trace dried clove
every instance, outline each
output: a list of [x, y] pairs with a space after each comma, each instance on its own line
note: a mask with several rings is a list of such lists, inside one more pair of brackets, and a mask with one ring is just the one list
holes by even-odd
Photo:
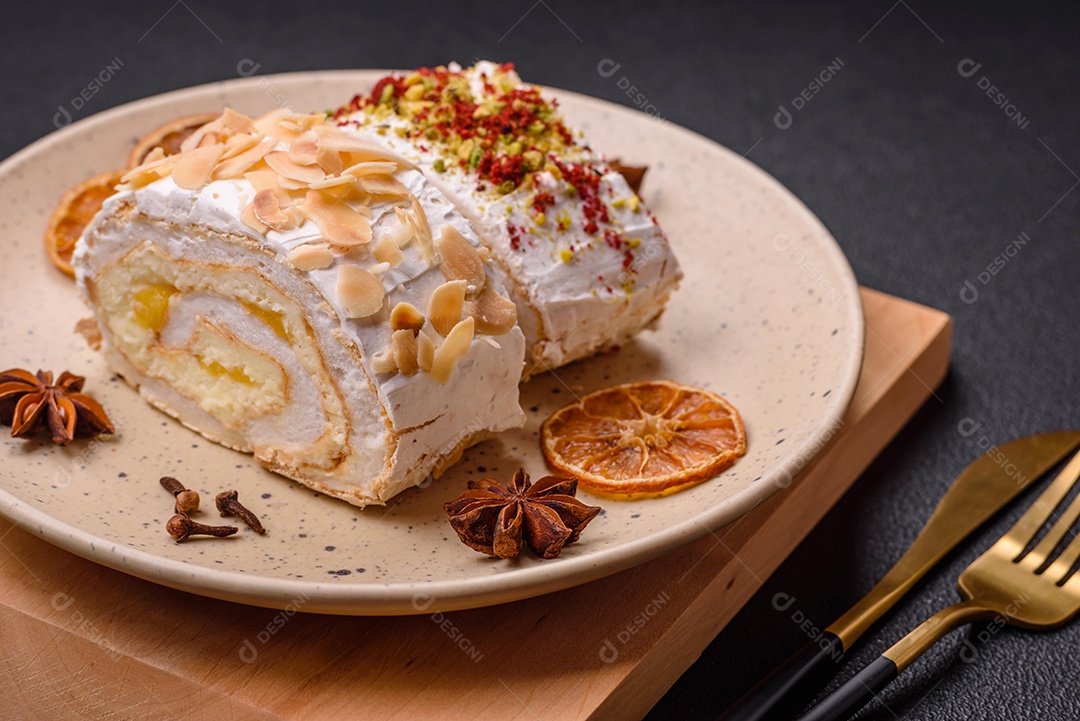
[[265, 535], [266, 531], [257, 516], [239, 502], [237, 490], [219, 493], [216, 497], [216, 505], [222, 517], [237, 517], [258, 534]]
[[209, 526], [193, 521], [186, 514], [178, 513], [168, 520], [165, 528], [177, 542], [181, 542], [194, 535], [204, 535], [216, 537], [223, 537], [230, 536], [238, 532], [238, 528], [234, 526]]
[[159, 479], [161, 484], [167, 491], [173, 494], [176, 500], [175, 505], [175, 512], [179, 514], [189, 514], [198, 510], [200, 502], [199, 494], [195, 490], [186, 489], [180, 481], [172, 477], [165, 476]]

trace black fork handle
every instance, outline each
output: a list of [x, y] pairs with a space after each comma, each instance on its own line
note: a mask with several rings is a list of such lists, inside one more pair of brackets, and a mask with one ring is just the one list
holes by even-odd
[[797, 721], [842, 721], [848, 719], [871, 700], [898, 676], [898, 667], [893, 660], [884, 656], [880, 656], [848, 681], [805, 714]]
[[824, 632], [821, 636], [807, 644], [770, 673], [742, 697], [720, 717], [717, 721], [786, 721], [794, 717], [806, 704], [812, 692], [820, 690], [823, 680], [831, 675], [839, 663], [845, 651], [840, 638], [829, 632]]

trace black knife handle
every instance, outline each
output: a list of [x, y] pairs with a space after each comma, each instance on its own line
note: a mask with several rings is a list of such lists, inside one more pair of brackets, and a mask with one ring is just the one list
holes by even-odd
[[850, 718], [853, 714], [864, 706], [891, 682], [897, 678], [898, 668], [892, 660], [884, 656], [880, 656], [851, 679], [812, 708], [808, 713], [801, 717], [798, 721], [843, 721]]
[[820, 685], [812, 686], [812, 681], [823, 681], [838, 664], [845, 650], [839, 636], [825, 631], [821, 636], [806, 645], [790, 657], [752, 688], [721, 716], [717, 721], [761, 721], [779, 719], [786, 721], [796, 715], [806, 704], [809, 689], [820, 690]]

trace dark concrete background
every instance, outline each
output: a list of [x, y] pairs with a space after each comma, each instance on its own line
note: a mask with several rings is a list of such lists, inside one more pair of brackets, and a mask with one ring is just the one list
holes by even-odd
[[[246, 57], [260, 63], [259, 74], [323, 68], [409, 67], [483, 58], [515, 61], [525, 79], [633, 105], [615, 81], [598, 73], [599, 61], [612, 59], [662, 116], [745, 153], [799, 196], [831, 228], [863, 284], [942, 309], [956, 317], [953, 371], [943, 388], [655, 708], [649, 718], [711, 718], [805, 639], [803, 630], [770, 603], [776, 593], [791, 594], [804, 615], [823, 627], [863, 594], [903, 551], [955, 474], [976, 455], [975, 437], [1001, 441], [1026, 433], [1080, 425], [1075, 394], [1080, 373], [1077, 221], [1080, 175], [1079, 6], [1026, 3], [933, 3], [926, 0], [831, 3], [577, 3], [561, 0], [484, 3], [234, 3], [166, 0], [162, 2], [28, 3], [4, 7], [1, 152], [4, 157], [54, 129], [54, 117], [107, 63], [121, 57], [123, 68], [73, 115], [75, 119], [157, 93], [238, 75], [237, 64]], [[956, 632], [937, 646], [859, 717], [869, 719], [1069, 719], [1078, 717], [1080, 624], [1040, 636], [1006, 628], [982, 645], [975, 663], [962, 662], [959, 647], [979, 630]], [[935, 610], [956, 600], [955, 578], [1020, 512], [1014, 508], [934, 572], [851, 656], [850, 674]], [[773, 118], [837, 58], [843, 67], [781, 130]], [[1024, 119], [1020, 126], [978, 86], [985, 76]], [[981, 424], [979, 436], [963, 437], [957, 425], [967, 417]], [[1004, 253], [1005, 262], [993, 275], [985, 271]]]

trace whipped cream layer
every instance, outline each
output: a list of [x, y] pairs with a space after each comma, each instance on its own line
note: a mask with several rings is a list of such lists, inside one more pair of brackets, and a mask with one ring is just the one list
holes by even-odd
[[[106, 358], [152, 403], [213, 440], [252, 453], [268, 467], [320, 491], [360, 506], [381, 502], [452, 463], [468, 444], [524, 422], [517, 391], [525, 351], [523, 335], [515, 324], [485, 322], [484, 309], [512, 307], [494, 269], [483, 260], [477, 235], [451, 202], [418, 171], [392, 156], [367, 160], [367, 149], [340, 150], [324, 171], [266, 156], [240, 171], [217, 151], [195, 146], [177, 161], [159, 158], [129, 175], [128, 185], [110, 198], [79, 241], [74, 260], [78, 283], [101, 328]], [[296, 143], [313, 143], [317, 149], [354, 147], [322, 124], [282, 117], [218, 132], [218, 143], [251, 148], [249, 134], [266, 143], [267, 153], [287, 154]], [[457, 280], [444, 254], [455, 248], [477, 262], [469, 281]], [[362, 157], [356, 181], [343, 170]], [[210, 167], [202, 184], [191, 179]]]
[[544, 98], [537, 87], [523, 84], [511, 66], [481, 61], [469, 68], [421, 69], [405, 77], [391, 76], [381, 81], [369, 95], [357, 97], [334, 116], [340, 127], [370, 142], [382, 144], [415, 164], [445, 194], [476, 229], [480, 239], [495, 258], [500, 273], [518, 307], [518, 317], [528, 345], [527, 374], [562, 365], [621, 342], [657, 320], [682, 275], [678, 263], [659, 224], [622, 177], [561, 120], [556, 101]]

